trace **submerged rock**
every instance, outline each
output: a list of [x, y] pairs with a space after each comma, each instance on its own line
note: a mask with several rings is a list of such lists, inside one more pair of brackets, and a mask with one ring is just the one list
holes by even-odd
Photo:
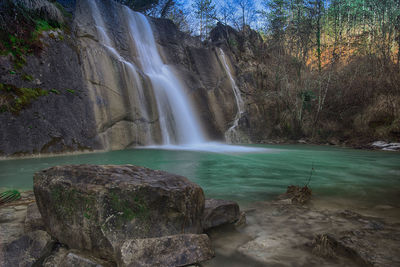
[[241, 214], [240, 213], [238, 204], [236, 202], [224, 200], [216, 199], [206, 199], [205, 204], [205, 208], [203, 218], [203, 226], [204, 230], [205, 230], [225, 224], [234, 223], [239, 220]]
[[34, 177], [34, 190], [38, 205], [47, 231], [60, 242], [78, 250], [89, 251], [95, 256], [119, 261], [118, 251], [124, 242], [131, 239], [137, 239], [152, 238], [187, 233], [198, 234], [202, 232], [201, 220], [204, 208], [204, 194], [201, 188], [184, 177], [161, 171], [155, 171], [145, 168], [128, 165], [117, 166], [111, 165], [73, 165], [53, 167], [36, 173]]
[[214, 256], [208, 236], [204, 234], [201, 235], [185, 234], [183, 235], [175, 235], [156, 238], [136, 239], [129, 240], [124, 243], [121, 249], [121, 257], [122, 261], [120, 265], [125, 266], [184, 266], [195, 263], [204, 261], [210, 259]]

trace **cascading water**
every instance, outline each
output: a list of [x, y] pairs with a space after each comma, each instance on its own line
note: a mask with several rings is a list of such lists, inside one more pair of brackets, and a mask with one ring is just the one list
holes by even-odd
[[[159, 123], [163, 145], [179, 144], [196, 144], [204, 142], [204, 140], [200, 125], [189, 104], [190, 103], [184, 94], [182, 86], [169, 66], [163, 63], [157, 48], [151, 27], [146, 17], [138, 12], [135, 12], [125, 6], [123, 8], [123, 15], [128, 24], [128, 28], [130, 36], [130, 41], [135, 44], [135, 51], [131, 53], [136, 55], [140, 70], [132, 63], [123, 58], [115, 47], [112, 40], [107, 33], [106, 27], [97, 5], [96, 0], [88, 0], [90, 7], [101, 43], [111, 54], [123, 64], [128, 73], [132, 78], [128, 79], [135, 81], [129, 90], [138, 90], [141, 104], [145, 103], [142, 82], [137, 72], [139, 71], [150, 80], [153, 89], [159, 116]], [[139, 108], [146, 117], [146, 105]], [[147, 145], [152, 144], [152, 140], [148, 140]]]
[[240, 139], [240, 137], [237, 131], [239, 121], [241, 117], [244, 112], [244, 104], [239, 88], [238, 88], [231, 72], [225, 55], [222, 49], [220, 47], [219, 49], [220, 55], [226, 72], [230, 80], [230, 81], [235, 98], [237, 109], [237, 113], [233, 122], [233, 125], [226, 131], [225, 136], [226, 141], [230, 143], [238, 142]]
[[[138, 71], [134, 64], [124, 59], [118, 52], [114, 47], [113, 43], [111, 39], [108, 35], [106, 29], [105, 23], [100, 13], [99, 7], [97, 5], [96, 0], [90, 0], [88, 1], [90, 8], [100, 40], [103, 46], [117, 59], [121, 62], [124, 68], [125, 78], [126, 80], [134, 83], [139, 100], [138, 102], [140, 103], [139, 112], [146, 120], [149, 120], [147, 105]], [[153, 143], [151, 136], [151, 128], [148, 128], [147, 138], [146, 143]], [[134, 94], [130, 93], [128, 97], [132, 98]]]
[[168, 65], [163, 63], [157, 48], [151, 27], [147, 19], [144, 15], [133, 11], [125, 6], [124, 11], [129, 22], [129, 28], [135, 44], [141, 69], [150, 80], [155, 93], [159, 115], [160, 124], [164, 145], [177, 144], [197, 144], [205, 142], [200, 125], [189, 104], [190, 103], [184, 94], [182, 86]]
[[[93, 42], [96, 38], [89, 39], [83, 44], [91, 48], [85, 50], [87, 55], [85, 72], [89, 82], [95, 81], [95, 86], [91, 90], [99, 125], [106, 125], [110, 130], [104, 134], [105, 143], [110, 138], [110, 143], [120, 140], [135, 140], [139, 144], [149, 147], [161, 147], [169, 149], [221, 152], [259, 152], [265, 150], [256, 148], [233, 146], [206, 141], [198, 120], [183, 87], [174, 73], [173, 69], [162, 61], [148, 19], [142, 14], [132, 11], [128, 7], [112, 3], [95, 0], [82, 0], [80, 16], [83, 29], [88, 26], [89, 33], [82, 36], [91, 36], [90, 27], [94, 24], [97, 35], [98, 44]], [[238, 125], [238, 121], [243, 111], [243, 103], [238, 89], [230, 72], [225, 56], [221, 49], [221, 56], [234, 91], [237, 104], [239, 110], [233, 125], [227, 132], [235, 133]], [[86, 20], [85, 7], [91, 13], [93, 20]], [[122, 119], [124, 124], [115, 126]], [[113, 98], [112, 94], [116, 92], [118, 96]], [[115, 26], [122, 26], [117, 31]], [[132, 133], [138, 136], [132, 138]], [[104, 12], [103, 16], [100, 11]]]

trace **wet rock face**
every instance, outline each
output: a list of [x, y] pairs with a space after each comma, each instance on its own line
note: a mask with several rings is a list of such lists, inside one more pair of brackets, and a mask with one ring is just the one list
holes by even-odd
[[129, 239], [157, 237], [187, 233], [197, 234], [202, 232], [201, 219], [204, 208], [204, 194], [201, 188], [184, 177], [130, 165], [117, 166], [85, 165], [55, 167], [38, 172], [34, 177], [34, 190], [38, 206], [42, 216], [47, 231], [60, 242], [76, 249], [89, 250], [96, 256], [117, 260], [116, 254], [123, 242]]
[[[25, 155], [40, 153], [52, 153], [85, 150], [91, 150], [101, 148], [98, 142], [92, 107], [80, 68], [80, 60], [75, 48], [74, 40], [67, 33], [62, 32], [63, 40], [55, 39], [49, 37], [42, 39], [45, 44], [40, 56], [29, 55], [25, 66], [15, 74], [10, 73], [13, 64], [10, 59], [4, 56], [0, 57], [0, 65], [5, 67], [0, 69], [0, 83], [12, 84], [20, 88], [41, 88], [49, 93], [45, 96], [41, 96], [21, 111], [18, 115], [7, 112], [0, 113], [0, 124], [3, 128], [0, 132], [0, 156]], [[22, 79], [23, 73], [29, 74], [33, 80], [29, 81]]]

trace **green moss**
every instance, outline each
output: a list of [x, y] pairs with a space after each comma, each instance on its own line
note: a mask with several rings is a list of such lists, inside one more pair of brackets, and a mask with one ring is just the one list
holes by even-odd
[[61, 93], [56, 89], [51, 89], [50, 92], [58, 95], [59, 94]]
[[76, 93], [75, 92], [75, 90], [70, 89], [66, 89], [66, 91], [72, 94]]
[[33, 81], [33, 79], [34, 79], [32, 75], [24, 74], [23, 73], [22, 79], [26, 81]]
[[61, 187], [57, 187], [51, 190], [51, 197], [55, 207], [56, 216], [64, 220], [72, 220], [75, 214], [82, 214], [83, 217], [88, 220], [94, 221], [95, 217], [94, 209], [95, 203], [95, 196], [88, 194], [80, 192], [75, 189], [65, 189]]
[[26, 107], [39, 97], [47, 95], [48, 93], [47, 91], [39, 88], [19, 88], [13, 85], [0, 83], [0, 101], [2, 104], [0, 110], [0, 112], [6, 112], [8, 111], [17, 114]]
[[32, 34], [32, 41], [37, 41], [42, 33], [42, 32], [46, 31], [55, 30], [59, 28], [61, 26], [59, 25], [50, 24], [48, 21], [41, 19], [37, 19], [39, 20], [35, 20], [35, 30]]
[[235, 39], [229, 38], [228, 42], [230, 47], [237, 47], [238, 45], [237, 41]]
[[13, 56], [14, 68], [18, 70], [22, 68], [26, 63], [26, 59], [25, 55], [29, 53], [30, 49], [29, 48], [29, 43], [23, 39], [11, 34], [8, 34], [6, 38], [2, 40], [3, 47], [6, 48], [1, 51], [1, 54], [5, 55], [10, 54], [14, 55]]
[[[43, 31], [53, 30], [62, 27], [57, 22], [45, 20], [38, 14], [34, 12], [33, 13], [15, 6], [7, 9], [3, 19], [6, 19], [14, 22], [9, 25], [6, 30], [0, 31], [0, 54], [3, 55], [13, 54], [14, 69], [19, 70], [26, 64], [26, 56], [34, 52], [38, 52], [42, 49], [43, 45], [40, 40], [40, 37]], [[14, 14], [9, 14], [7, 10], [11, 11], [14, 10]]]
[[135, 218], [142, 219], [146, 219], [148, 215], [149, 210], [146, 204], [143, 199], [137, 196], [133, 196], [128, 200], [122, 199], [115, 193], [110, 193], [111, 200], [110, 202], [112, 210], [117, 214], [120, 223], [123, 221], [130, 221]]

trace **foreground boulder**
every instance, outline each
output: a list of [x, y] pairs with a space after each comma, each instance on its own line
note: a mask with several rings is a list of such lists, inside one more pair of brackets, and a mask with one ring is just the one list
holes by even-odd
[[[204, 194], [201, 188], [184, 177], [161, 171], [155, 171], [145, 168], [128, 165], [119, 166], [109, 165], [76, 165], [74, 166], [57, 166], [36, 173], [34, 177], [34, 190], [37, 202], [46, 230], [56, 239], [70, 248], [89, 252], [94, 256], [120, 262], [121, 245], [127, 240], [151, 238], [182, 234], [198, 234], [202, 232], [201, 220], [204, 208]], [[203, 245], [210, 245], [204, 241]]]
[[138, 239], [129, 240], [124, 243], [121, 250], [122, 266], [183, 266], [207, 260], [214, 256], [208, 236], [204, 234], [201, 235], [186, 234], [182, 235], [167, 236], [158, 238]]
[[226, 224], [234, 223], [239, 220], [240, 216], [240, 212], [238, 204], [236, 202], [224, 200], [216, 199], [206, 199], [205, 204], [205, 208], [203, 218], [203, 226], [204, 230], [208, 230], [212, 228]]

